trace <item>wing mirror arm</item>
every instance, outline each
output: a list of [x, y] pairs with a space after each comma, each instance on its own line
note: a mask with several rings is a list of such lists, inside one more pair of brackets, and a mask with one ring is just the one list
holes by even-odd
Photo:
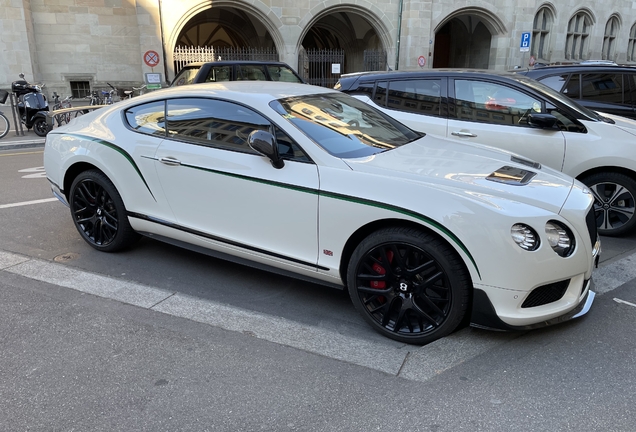
[[284, 160], [280, 156], [278, 152], [278, 147], [274, 135], [269, 132], [261, 130], [255, 130], [250, 133], [248, 137], [248, 145], [257, 152], [269, 158], [274, 168], [279, 169], [283, 168], [284, 164]]

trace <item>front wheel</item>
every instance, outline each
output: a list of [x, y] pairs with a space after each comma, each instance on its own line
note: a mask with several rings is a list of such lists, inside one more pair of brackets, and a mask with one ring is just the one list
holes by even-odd
[[610, 236], [618, 236], [623, 235], [633, 230], [636, 226], [635, 204], [636, 192], [636, 181], [624, 174], [613, 172], [607, 172], [603, 173], [597, 173], [582, 179], [582, 182], [586, 184], [590, 189], [595, 199], [594, 208], [599, 235]]
[[471, 288], [471, 280], [467, 270], [456, 252], [446, 243], [430, 234], [411, 228], [395, 227], [380, 230], [372, 234], [359, 244], [352, 255], [347, 272], [347, 283], [350, 296], [355, 307], [375, 330], [392, 339], [405, 343], [423, 345], [448, 335], [460, 325], [468, 310]]
[[4, 114], [0, 112], [0, 139], [7, 135], [9, 131], [10, 124], [7, 118]]
[[50, 129], [46, 121], [46, 119], [40, 117], [36, 119], [32, 126], [34, 131], [38, 136], [42, 137], [46, 136]]
[[95, 249], [106, 252], [113, 252], [124, 249], [132, 245], [139, 237], [129, 223], [123, 201], [112, 182], [101, 172], [95, 170], [90, 170], [82, 173], [75, 178], [70, 189], [69, 203], [74, 223], [77, 229], [85, 241]]

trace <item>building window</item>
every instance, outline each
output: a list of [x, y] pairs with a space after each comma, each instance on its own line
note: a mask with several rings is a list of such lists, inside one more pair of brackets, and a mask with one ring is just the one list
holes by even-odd
[[587, 57], [588, 44], [590, 31], [591, 31], [592, 21], [590, 17], [587, 13], [580, 11], [575, 14], [570, 20], [568, 26], [565, 57], [572, 60], [581, 60]]
[[606, 25], [605, 30], [603, 42], [602, 55], [602, 59], [607, 60], [613, 60], [615, 55], [615, 46], [616, 36], [618, 32], [619, 26], [619, 22], [617, 16], [611, 16]]
[[636, 61], [636, 24], [634, 24], [631, 29], [630, 32], [628, 48], [627, 53], [627, 60], [630, 61]]
[[90, 85], [89, 81], [70, 81], [71, 92], [74, 99], [80, 99], [90, 95]]
[[550, 10], [546, 7], [542, 7], [535, 16], [534, 20], [533, 29], [532, 47], [531, 54], [537, 59], [548, 60], [549, 33], [553, 22], [553, 16]]

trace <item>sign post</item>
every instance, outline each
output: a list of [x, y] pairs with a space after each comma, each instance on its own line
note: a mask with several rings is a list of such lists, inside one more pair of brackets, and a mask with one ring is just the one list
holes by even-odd
[[[521, 36], [520, 47], [520, 51], [521, 53], [530, 52], [531, 34], [530, 32], [522, 32]], [[525, 55], [522, 55], [522, 66], [525, 62]]]

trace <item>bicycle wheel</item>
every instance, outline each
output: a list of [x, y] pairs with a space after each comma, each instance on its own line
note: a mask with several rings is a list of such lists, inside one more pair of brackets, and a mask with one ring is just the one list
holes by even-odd
[[1, 112], [0, 113], [0, 139], [7, 135], [9, 131], [9, 122], [6, 116]]

